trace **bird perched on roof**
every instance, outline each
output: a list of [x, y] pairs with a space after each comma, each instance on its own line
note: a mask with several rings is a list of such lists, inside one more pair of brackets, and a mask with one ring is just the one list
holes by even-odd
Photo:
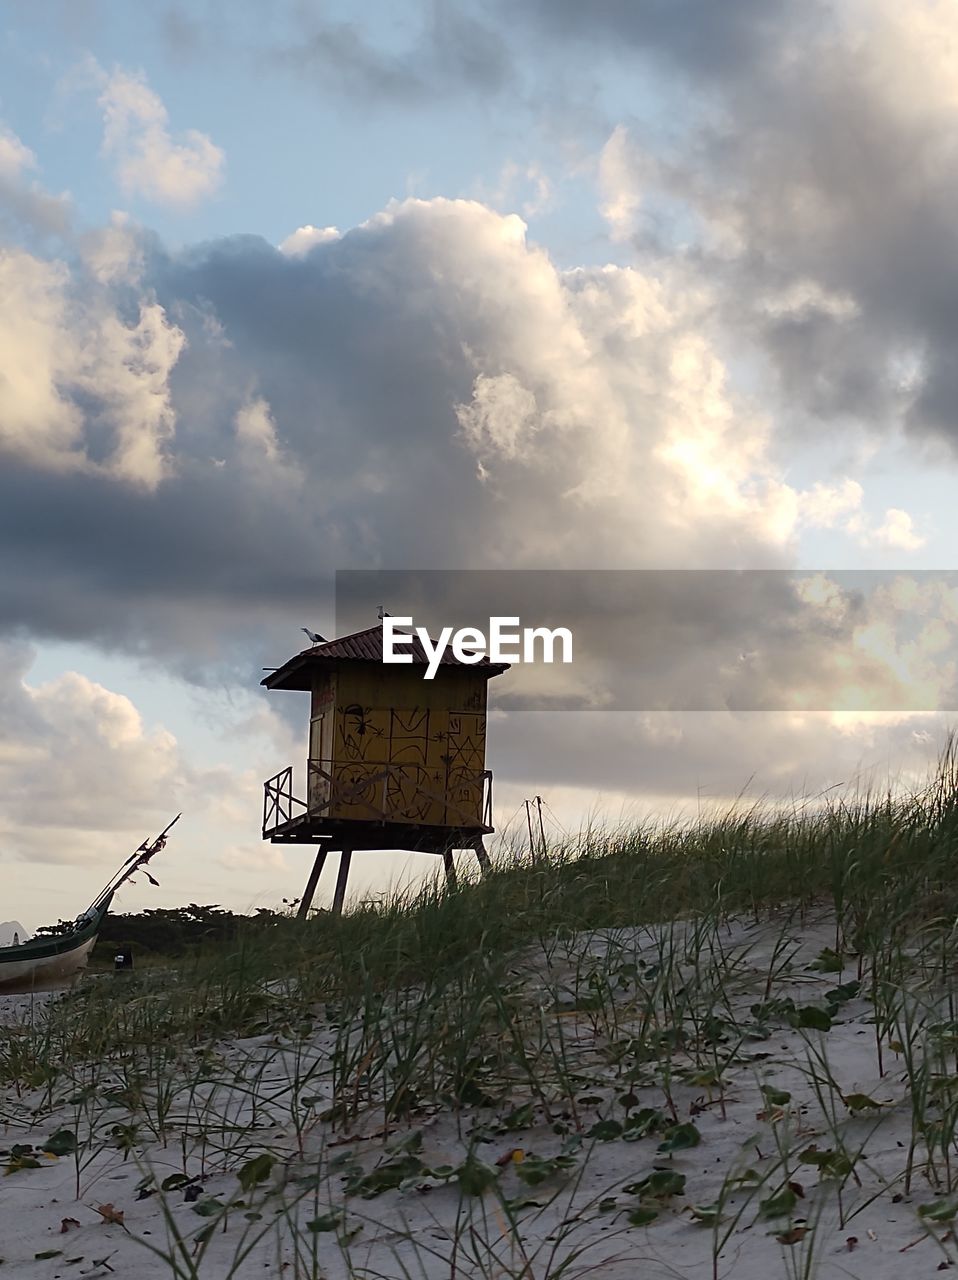
[[321, 644], [326, 642], [324, 637], [318, 633], [312, 631], [304, 626], [299, 629], [305, 633], [310, 641], [314, 645]]
[[378, 617], [381, 622], [386, 617], [393, 616], [380, 605], [378, 611]]

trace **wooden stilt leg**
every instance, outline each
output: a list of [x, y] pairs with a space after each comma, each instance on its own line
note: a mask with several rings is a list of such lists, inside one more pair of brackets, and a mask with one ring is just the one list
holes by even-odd
[[457, 877], [452, 847], [446, 847], [443, 851], [443, 857], [447, 886], [451, 889], [457, 888]]
[[340, 854], [340, 860], [332, 907], [333, 915], [340, 915], [342, 911], [346, 890], [352, 852], [350, 848], [344, 848]]
[[483, 874], [489, 870], [491, 865], [489, 857], [484, 845], [483, 837], [477, 837], [473, 846], [481, 870]]
[[327, 854], [326, 850], [321, 847], [317, 852], [297, 914], [299, 920], [305, 919], [311, 906], [319, 878], [323, 868]]

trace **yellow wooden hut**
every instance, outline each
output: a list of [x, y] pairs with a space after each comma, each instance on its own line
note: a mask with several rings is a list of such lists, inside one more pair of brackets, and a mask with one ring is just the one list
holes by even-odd
[[482, 836], [492, 832], [492, 774], [485, 766], [487, 688], [489, 679], [508, 669], [508, 665], [487, 660], [467, 664], [446, 648], [432, 680], [423, 679], [429, 658], [419, 641], [412, 636], [402, 650], [412, 656], [411, 665], [384, 664], [382, 625], [310, 646], [268, 674], [261, 684], [268, 688], [310, 693], [310, 722], [303, 798], [295, 796], [292, 765], [265, 782], [263, 837], [274, 842], [320, 845], [300, 907], [301, 916], [307, 913], [328, 852], [339, 848], [341, 856], [333, 909], [341, 910], [352, 851], [360, 849], [402, 849], [442, 854], [448, 877], [454, 878], [453, 849], [474, 849], [482, 867], [488, 864]]

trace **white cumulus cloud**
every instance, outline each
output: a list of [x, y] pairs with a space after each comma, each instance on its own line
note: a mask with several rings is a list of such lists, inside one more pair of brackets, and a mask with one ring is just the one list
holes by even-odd
[[142, 74], [115, 68], [109, 75], [97, 69], [100, 90], [98, 98], [104, 121], [103, 152], [114, 163], [117, 180], [125, 194], [176, 207], [188, 207], [213, 194], [222, 184], [225, 167], [225, 153], [205, 133], [190, 128], [175, 136], [170, 132], [168, 112], [160, 97], [152, 90]]
[[174, 432], [175, 414], [169, 398], [168, 377], [183, 348], [184, 336], [153, 298], [143, 295], [136, 318], [120, 315], [108, 298], [83, 279], [75, 280], [64, 263], [42, 259], [20, 249], [0, 249], [0, 289], [6, 305], [0, 310], [0, 345], [4, 352], [4, 375], [0, 382], [0, 449], [47, 469], [98, 472], [153, 489], [168, 471], [168, 445]]
[[279, 246], [280, 251], [289, 257], [298, 257], [307, 253], [318, 244], [328, 243], [339, 238], [341, 233], [336, 226], [316, 227], [311, 224], [304, 224], [298, 228], [284, 239]]

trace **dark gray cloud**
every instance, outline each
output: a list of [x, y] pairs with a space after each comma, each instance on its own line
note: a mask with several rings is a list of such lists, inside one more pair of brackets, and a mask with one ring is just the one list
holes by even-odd
[[[933, 101], [921, 110], [909, 87], [878, 78], [879, 54], [813, 42], [789, 68], [763, 68], [750, 86], [729, 86], [735, 130], [713, 138], [712, 165], [704, 185], [687, 179], [687, 189], [706, 219], [731, 228], [744, 247], [731, 274], [737, 298], [752, 314], [739, 316], [761, 338], [779, 368], [787, 394], [800, 396], [825, 420], [841, 412], [882, 425], [905, 416], [914, 427], [956, 435], [958, 419], [940, 389], [956, 334], [956, 232], [949, 212], [958, 194], [958, 169], [948, 139], [955, 127], [953, 114]], [[890, 42], [895, 32], [887, 29], [875, 37]], [[914, 364], [911, 383], [903, 372]]]
[[72, 209], [68, 198], [51, 196], [35, 186], [26, 185], [21, 182], [12, 182], [0, 176], [0, 226], [14, 234], [21, 234], [25, 231], [29, 237], [43, 244], [53, 238], [59, 239], [68, 234], [71, 228]]
[[958, 438], [951, 354], [958, 331], [958, 242], [952, 213], [958, 193], [958, 155], [946, 13], [925, 4], [907, 12], [884, 3], [869, 8], [847, 3], [816, 11], [816, 23], [805, 21], [799, 40], [787, 24], [765, 28], [761, 56], [733, 67], [718, 49], [711, 67], [710, 91], [716, 105], [710, 116], [698, 117], [692, 141], [663, 158], [651, 158], [640, 130], [634, 139], [646, 176], [653, 171], [663, 190], [682, 199], [702, 230], [688, 263], [717, 287], [726, 331], [761, 345], [778, 371], [784, 396], [827, 423], [847, 416], [879, 429], [904, 422], [917, 431]]
[[[633, 815], [652, 811], [657, 822], [669, 823], [671, 804], [684, 816], [718, 811], [737, 801], [740, 814], [757, 801], [813, 803], [829, 788], [836, 788], [834, 796], [882, 794], [890, 787], [921, 785], [950, 728], [946, 717], [910, 717], [891, 723], [864, 718], [838, 729], [830, 715], [787, 716], [760, 712], [653, 713], [638, 717], [618, 713], [524, 712], [494, 715], [488, 724], [491, 765], [498, 781], [498, 823], [506, 822], [519, 798], [540, 792], [551, 806], [562, 808], [573, 831], [581, 830], [584, 813], [592, 809], [598, 825], [617, 825], [624, 816], [620, 808], [624, 797]], [[520, 810], [519, 839], [526, 815]]]
[[[942, 6], [923, 2], [911, 7], [843, 0], [828, 3], [686, 0], [662, 2], [531, 0], [509, 10], [572, 60], [586, 47], [619, 75], [630, 66], [655, 76], [656, 95], [670, 100], [673, 129], [647, 124], [648, 104], [637, 94], [632, 138], [636, 183], [649, 209], [658, 198], [678, 199], [694, 235], [685, 234], [684, 255], [693, 277], [715, 289], [724, 329], [736, 343], [754, 342], [770, 358], [785, 404], [827, 424], [854, 419], [878, 430], [902, 424], [916, 432], [958, 440], [954, 347], [958, 331], [958, 243], [953, 213], [958, 193], [953, 15]], [[653, 262], [664, 253], [653, 216], [637, 220], [636, 247]]]
[[409, 106], [427, 105], [444, 96], [465, 91], [493, 95], [514, 83], [515, 66], [509, 42], [497, 25], [484, 20], [468, 5], [435, 0], [414, 10], [410, 31], [391, 43], [382, 38], [394, 24], [395, 13], [369, 11], [345, 22], [318, 4], [291, 5], [286, 9], [283, 30], [260, 56], [267, 66], [294, 71], [321, 92], [335, 91], [347, 96], [355, 108], [385, 102]]
[[823, 8], [816, 0], [707, 0], [594, 0], [589, 5], [570, 0], [520, 0], [503, 7], [503, 13], [533, 22], [537, 29], [563, 39], [628, 55], [642, 50], [665, 58], [672, 64], [709, 80], [717, 76], [735, 75], [764, 55], [769, 46], [775, 46], [795, 28], [812, 24]]
[[[436, 637], [442, 628], [474, 628], [488, 638], [493, 617], [512, 619], [512, 630], [531, 627], [568, 630], [571, 661], [563, 662], [558, 643], [553, 664], [531, 663], [517, 660], [506, 681], [496, 685], [497, 705], [504, 709], [623, 711], [919, 711], [958, 710], [958, 629], [953, 622], [958, 574], [945, 572], [831, 572], [793, 571], [513, 570], [445, 571], [349, 571], [336, 575], [337, 631], [355, 631], [367, 625], [382, 600]], [[508, 647], [522, 653], [519, 637]]]

